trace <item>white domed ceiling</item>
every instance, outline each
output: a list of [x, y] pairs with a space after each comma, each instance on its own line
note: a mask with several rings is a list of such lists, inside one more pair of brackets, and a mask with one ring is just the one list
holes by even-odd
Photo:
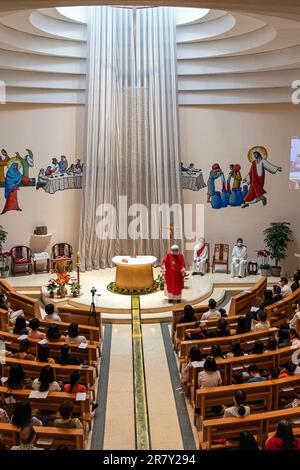
[[[179, 104], [184, 105], [257, 103], [280, 103], [291, 102], [291, 85], [294, 80], [300, 79], [300, 23], [292, 19], [248, 13], [242, 13], [203, 9], [187, 9], [179, 8], [177, 12], [177, 47], [178, 69]], [[5, 82], [8, 102], [85, 104], [87, 43], [86, 7], [69, 7], [7, 12], [0, 13], [0, 79]]]

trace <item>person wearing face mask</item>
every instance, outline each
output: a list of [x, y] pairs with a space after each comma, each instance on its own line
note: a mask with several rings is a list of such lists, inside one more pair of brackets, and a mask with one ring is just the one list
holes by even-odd
[[163, 273], [165, 280], [166, 294], [170, 303], [174, 302], [178, 302], [181, 300], [182, 290], [184, 286], [184, 281], [186, 264], [183, 256], [179, 249], [178, 245], [174, 245], [171, 247], [171, 251], [166, 254], [162, 261], [162, 267]]
[[205, 244], [205, 240], [202, 236], [200, 239], [199, 237], [199, 241], [194, 247], [194, 254], [193, 267], [193, 271], [192, 275], [195, 275], [200, 274], [201, 276], [205, 275], [206, 271], [206, 267], [208, 256], [208, 250], [206, 242]]
[[243, 245], [243, 241], [240, 237], [233, 249], [232, 254], [231, 273], [231, 277], [236, 277], [238, 276], [240, 278], [245, 277], [246, 273], [247, 257], [247, 249], [245, 245]]

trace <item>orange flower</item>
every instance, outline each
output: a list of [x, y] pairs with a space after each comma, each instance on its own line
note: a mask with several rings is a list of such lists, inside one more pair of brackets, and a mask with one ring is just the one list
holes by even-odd
[[57, 281], [59, 285], [64, 285], [68, 284], [69, 281], [71, 276], [67, 273], [66, 272], [62, 272], [57, 274]]

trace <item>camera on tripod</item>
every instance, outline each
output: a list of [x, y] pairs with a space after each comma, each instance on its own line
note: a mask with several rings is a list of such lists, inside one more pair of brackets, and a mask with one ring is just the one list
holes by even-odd
[[92, 287], [90, 291], [92, 295], [92, 297], [94, 297], [97, 291], [98, 290], [94, 287]]

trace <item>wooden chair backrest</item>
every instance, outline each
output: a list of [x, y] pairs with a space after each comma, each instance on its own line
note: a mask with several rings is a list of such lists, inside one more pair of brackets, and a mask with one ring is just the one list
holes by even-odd
[[71, 258], [73, 251], [72, 247], [70, 244], [66, 243], [58, 243], [52, 246], [52, 258], [60, 257], [65, 256], [68, 258]]
[[217, 243], [219, 244], [215, 244], [214, 251], [213, 260], [219, 262], [219, 263], [224, 262], [224, 264], [227, 264], [229, 259], [229, 245], [227, 244]]
[[26, 259], [30, 261], [32, 256], [32, 253], [30, 248], [26, 246], [21, 246], [15, 246], [11, 249], [11, 253], [12, 259], [22, 259], [22, 258]]
[[300, 288], [286, 297], [279, 301], [265, 308], [265, 312], [270, 323], [275, 326], [279, 326], [283, 323], [286, 322], [292, 318], [298, 307], [299, 302], [300, 298]]

